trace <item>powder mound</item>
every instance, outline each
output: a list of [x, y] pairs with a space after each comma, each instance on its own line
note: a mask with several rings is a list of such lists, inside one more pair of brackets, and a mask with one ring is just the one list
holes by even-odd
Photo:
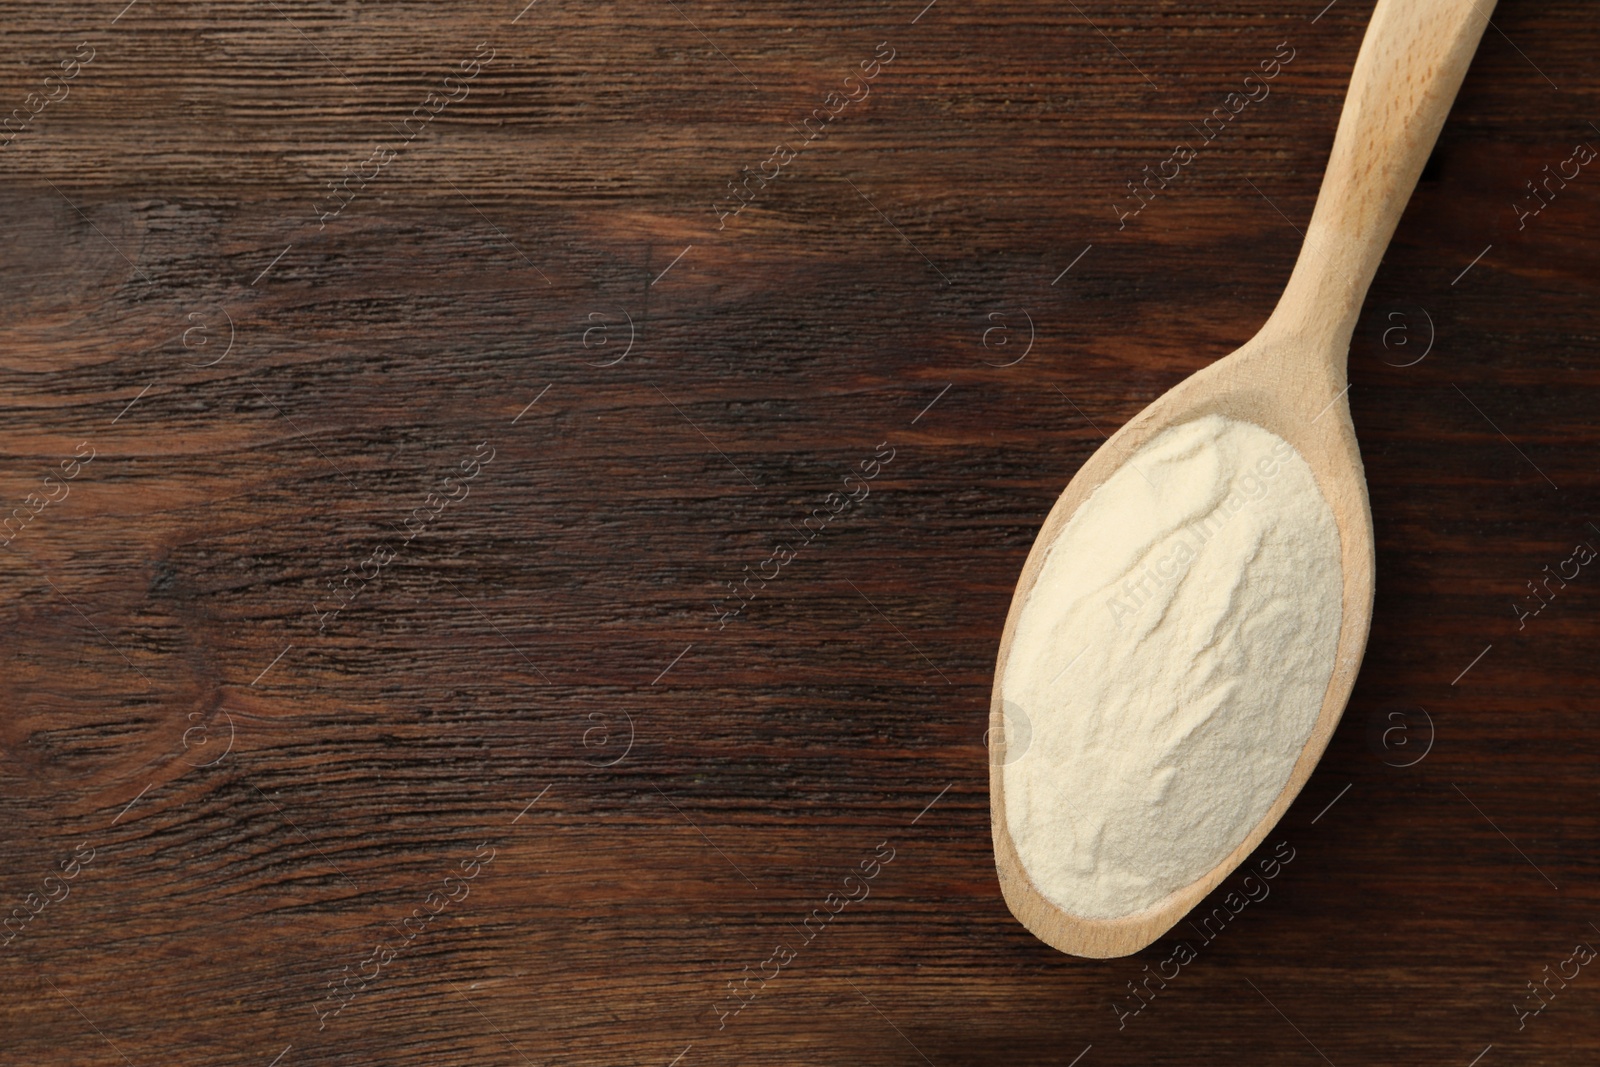
[[1057, 906], [1081, 918], [1103, 920], [1139, 912], [1205, 874], [1243, 842], [1281, 792], [1315, 724], [1334, 665], [1342, 617], [1342, 573], [1338, 527], [1306, 461], [1284, 439], [1252, 423], [1211, 415], [1164, 431], [1139, 450], [1081, 505], [1048, 551], [1037, 581], [1021, 609], [1005, 668], [1002, 695], [1009, 741], [1003, 780], [1007, 824], [1022, 864], [1036, 887]]

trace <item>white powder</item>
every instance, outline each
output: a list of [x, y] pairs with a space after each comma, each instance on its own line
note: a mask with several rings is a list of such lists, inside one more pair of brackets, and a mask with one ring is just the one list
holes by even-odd
[[1110, 919], [1140, 911], [1204, 875], [1241, 843], [1279, 795], [1317, 719], [1335, 661], [1342, 611], [1342, 574], [1338, 528], [1306, 462], [1285, 440], [1253, 424], [1212, 414], [1158, 434], [1081, 504], [1052, 547], [1018, 619], [1003, 679], [1008, 763], [1002, 770], [1007, 823], [1024, 869], [1044, 896], [1069, 913], [1085, 919]]

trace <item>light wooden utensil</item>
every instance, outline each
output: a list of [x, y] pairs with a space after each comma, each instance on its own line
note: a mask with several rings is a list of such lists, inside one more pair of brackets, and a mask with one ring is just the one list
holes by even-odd
[[[1254, 850], [1296, 797], [1320, 758], [1350, 696], [1368, 636], [1374, 585], [1373, 529], [1363, 470], [1346, 396], [1349, 342], [1370, 283], [1451, 106], [1493, 8], [1493, 0], [1379, 0], [1359, 51], [1325, 176], [1299, 256], [1282, 298], [1258, 334], [1238, 350], [1186, 379], [1140, 412], [1091, 456], [1060, 496], [1036, 539], [1018, 583], [1000, 646], [991, 709], [991, 814], [997, 869], [1005, 899], [1015, 916], [1041, 940], [1066, 953], [1099, 958], [1129, 955], [1151, 943], [1192, 909]], [[1005, 727], [1001, 692], [1014, 629], [1049, 549], [1079, 506], [1134, 453], [1163, 430], [1214, 413], [1254, 423], [1287, 440], [1308, 463], [1334, 514], [1341, 540], [1343, 576], [1342, 624], [1335, 664], [1314, 728], [1282, 791], [1260, 822], [1216, 868], [1143, 911], [1113, 920], [1088, 920], [1059, 909], [1038, 891], [1019, 859], [1007, 823], [1003, 788]]]

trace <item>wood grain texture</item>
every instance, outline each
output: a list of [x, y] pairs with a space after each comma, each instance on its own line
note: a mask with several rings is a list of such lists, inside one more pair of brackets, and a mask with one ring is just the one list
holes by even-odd
[[[1071, 960], [1039, 943], [1008, 914], [994, 875], [983, 740], [993, 664], [1014, 580], [1050, 504], [1108, 431], [1254, 333], [1288, 278], [1371, 4], [809, 5], [137, 3], [1, 6], [0, 114], [25, 104], [85, 41], [94, 56], [4, 149], [2, 515], [60, 487], [3, 551], [6, 715], [0, 718], [0, 888], [23, 914], [0, 939], [0, 1045], [8, 1062], [298, 1064], [935, 1063], [1122, 1064], [1383, 1062], [1572, 1064], [1594, 1059], [1600, 991], [1589, 967], [1518, 1027], [1528, 988], [1598, 933], [1594, 568], [1535, 600], [1528, 586], [1600, 536], [1594, 456], [1600, 213], [1590, 167], [1533, 199], [1525, 186], [1597, 143], [1594, 21], [1585, 5], [1502, 2], [1356, 325], [1349, 397], [1371, 491], [1379, 575], [1371, 641], [1350, 705], [1318, 770], [1253, 865], [1283, 839], [1295, 858], [1135, 1016], [1128, 986], [1174, 953], [1170, 937], [1130, 960]], [[1169, 189], [1119, 230], [1114, 205], [1284, 40], [1296, 56]], [[883, 42], [895, 57], [804, 149], [803, 123]], [[782, 143], [796, 156], [719, 230], [714, 206]], [[394, 155], [324, 227], [330, 189], [383, 149]], [[482, 41], [494, 51], [461, 98], [428, 112], [461, 74]], [[872, 479], [843, 482], [884, 443], [895, 452]], [[806, 538], [833, 491], [860, 496]], [[361, 590], [335, 618], [328, 586]]]

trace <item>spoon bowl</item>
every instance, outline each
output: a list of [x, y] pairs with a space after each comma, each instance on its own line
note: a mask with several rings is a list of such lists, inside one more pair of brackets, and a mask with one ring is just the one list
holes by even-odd
[[[1218, 886], [1270, 833], [1313, 772], [1349, 700], [1366, 645], [1374, 594], [1374, 536], [1365, 478], [1347, 397], [1346, 363], [1351, 335], [1370, 282], [1452, 103], [1493, 6], [1473, 0], [1379, 0], [1360, 49], [1323, 184], [1297, 262], [1281, 300], [1263, 328], [1240, 349], [1180, 382], [1112, 435], [1073, 477], [1044, 522], [1021, 574], [1001, 641], [990, 713], [992, 826], [997, 869], [1004, 897], [1013, 914], [1042, 941], [1070, 954], [1099, 958], [1127, 955], [1153, 942]], [[1308, 466], [1338, 528], [1342, 574], [1342, 614], [1333, 667], [1317, 717], [1284, 786], [1260, 821], [1214, 868], [1148, 907], [1111, 919], [1076, 916], [1045, 897], [1020, 858], [1008, 821], [1004, 789], [1007, 725], [1002, 691], [1018, 620], [1053, 545], [1081, 505], [1143, 446], [1168, 429], [1214, 414], [1259, 426], [1291, 444]]]

